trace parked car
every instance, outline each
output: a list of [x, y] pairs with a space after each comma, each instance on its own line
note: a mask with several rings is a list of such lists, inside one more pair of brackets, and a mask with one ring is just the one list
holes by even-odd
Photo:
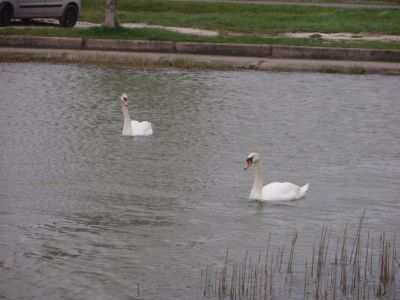
[[75, 25], [78, 19], [78, 16], [81, 5], [81, 0], [0, 0], [0, 26], [5, 26], [9, 24], [11, 19], [21, 19], [26, 21], [32, 18], [57, 18], [61, 26], [66, 27], [71, 27]]

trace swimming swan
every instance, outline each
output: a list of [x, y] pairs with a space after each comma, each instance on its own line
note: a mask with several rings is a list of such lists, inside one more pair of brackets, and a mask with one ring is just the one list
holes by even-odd
[[309, 187], [309, 183], [308, 183], [302, 187], [288, 182], [274, 182], [267, 185], [263, 186], [263, 179], [262, 166], [259, 153], [253, 152], [248, 155], [246, 162], [247, 164], [243, 170], [247, 170], [253, 163], [255, 165], [256, 169], [254, 184], [249, 196], [250, 199], [254, 199], [268, 201], [283, 201], [296, 200], [304, 196]]
[[153, 132], [151, 123], [146, 121], [139, 122], [134, 120], [131, 121], [128, 110], [128, 95], [124, 93], [121, 96], [121, 105], [123, 114], [124, 122], [122, 134], [124, 136], [147, 136], [152, 135]]

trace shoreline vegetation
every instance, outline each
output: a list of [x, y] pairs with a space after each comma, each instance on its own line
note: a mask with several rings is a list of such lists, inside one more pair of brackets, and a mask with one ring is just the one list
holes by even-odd
[[291, 242], [287, 245], [277, 246], [270, 234], [264, 251], [253, 257], [247, 250], [242, 258], [231, 257], [227, 248], [224, 262], [220, 263], [221, 267], [215, 267], [205, 266], [201, 271], [201, 280], [197, 294], [208, 298], [231, 299], [289, 299], [294, 295], [298, 296], [303, 295], [303, 299], [370, 299], [374, 298], [394, 299], [399, 296], [396, 284], [396, 277], [400, 268], [400, 261], [397, 253], [396, 234], [391, 238], [383, 232], [378, 236], [363, 232], [362, 227], [364, 214], [360, 219], [355, 235], [351, 238], [347, 224], [341, 236], [326, 226], [322, 228], [320, 238], [313, 243], [312, 252], [303, 255], [299, 258], [296, 254], [296, 247], [302, 235], [294, 229]]
[[251, 44], [282, 45], [291, 46], [304, 46], [336, 48], [382, 49], [389, 50], [400, 50], [400, 42], [358, 41], [351, 40], [341, 41], [323, 40], [317, 35], [311, 38], [289, 38], [274, 36], [240, 35], [236, 36], [223, 35], [215, 36], [201, 36], [179, 33], [161, 29], [129, 29], [121, 27], [112, 28], [98, 27], [92, 28], [74, 28], [70, 29], [58, 28], [28, 28], [6, 28], [0, 30], [0, 35], [7, 36], [16, 35], [49, 37], [69, 37], [90, 38], [109, 39], [132, 40], [168, 41], [181, 42], [216, 43]]
[[[344, 4], [374, 4], [378, 5], [383, 4], [383, 5], [388, 4], [386, 5], [395, 4], [400, 4], [400, 0], [284, 0], [286, 1], [278, 0], [229, 0], [232, 2], [251, 2], [258, 3], [262, 4], [263, 2], [272, 3], [292, 3], [296, 4], [303, 3], [318, 3], [316, 4], [324, 3], [335, 4], [333, 3]], [[209, 2], [213, 2], [213, 0], [168, 0], [171, 1], [192, 1]], [[227, 2], [224, 0], [214, 0], [214, 2]]]
[[[247, 3], [208, 2], [186, 1], [136, 0], [118, 0], [117, 18], [120, 23], [142, 23], [169, 26], [189, 27], [217, 31], [225, 35], [241, 33], [253, 35], [272, 34], [287, 32], [346, 32], [357, 33], [362, 32], [396, 34], [400, 34], [400, 26], [398, 21], [400, 17], [400, 9], [364, 8], [345, 8], [312, 6], [308, 7], [296, 5], [283, 5], [277, 4], [267, 5]], [[104, 6], [100, 0], [90, 0], [84, 2], [80, 16], [80, 20], [98, 23], [102, 23], [104, 18]]]

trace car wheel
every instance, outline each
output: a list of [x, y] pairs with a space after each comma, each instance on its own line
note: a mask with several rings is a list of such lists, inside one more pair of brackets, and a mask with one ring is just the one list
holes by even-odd
[[78, 19], [78, 8], [74, 5], [68, 5], [65, 9], [62, 16], [59, 19], [60, 25], [64, 27], [73, 27], [76, 23]]
[[5, 26], [9, 24], [12, 17], [13, 11], [12, 7], [8, 4], [1, 4], [0, 7], [0, 26]]

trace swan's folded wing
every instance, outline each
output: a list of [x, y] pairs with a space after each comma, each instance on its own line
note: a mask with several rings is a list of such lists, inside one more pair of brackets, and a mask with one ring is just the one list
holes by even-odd
[[153, 132], [151, 123], [147, 121], [143, 121], [141, 122], [133, 120], [131, 123], [132, 127], [132, 131], [134, 136], [145, 136], [152, 135]]
[[287, 182], [273, 182], [263, 187], [262, 194], [262, 198], [266, 200], [275, 201], [287, 201], [296, 199], [300, 189], [300, 187], [294, 184]]

